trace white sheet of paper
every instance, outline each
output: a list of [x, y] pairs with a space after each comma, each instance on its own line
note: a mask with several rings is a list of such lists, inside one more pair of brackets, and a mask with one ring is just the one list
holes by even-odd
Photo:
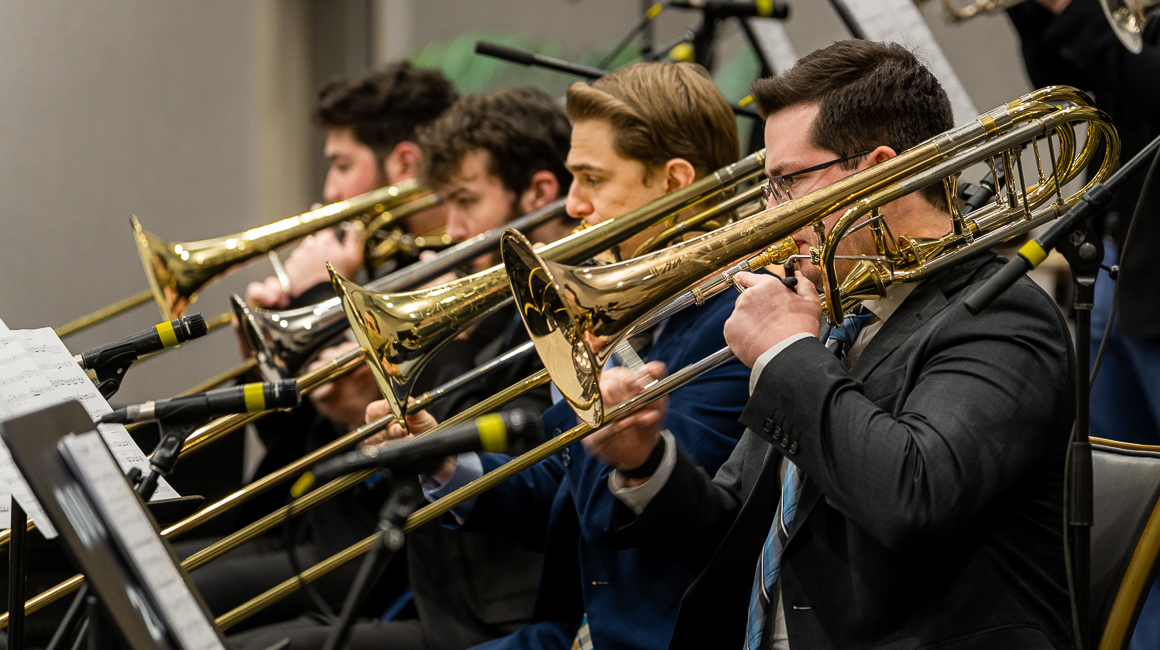
[[[51, 328], [12, 331], [5, 328], [0, 334], [0, 420], [16, 417], [72, 400], [78, 400], [93, 418], [112, 410]], [[46, 538], [56, 537], [56, 532], [13, 461], [6, 447], [0, 441], [0, 529], [11, 527], [9, 496], [14, 497]], [[96, 426], [124, 473], [134, 466], [147, 471], [149, 462], [122, 424]], [[178, 498], [179, 494], [165, 481], [161, 479], [152, 500]]]
[[845, 6], [870, 40], [899, 43], [916, 53], [940, 82], [948, 94], [953, 110], [956, 125], [976, 118], [980, 114], [912, 0], [836, 0]]
[[[34, 363], [18, 341], [14, 340], [8, 330], [0, 335], [0, 420], [6, 420], [34, 410], [26, 407], [27, 403], [52, 390], [48, 380], [40, 376]], [[0, 441], [0, 528], [7, 529], [11, 527], [11, 498], [15, 498], [46, 539], [56, 538], [57, 533], [20, 473], [5, 445]]]
[[[76, 362], [63, 343], [50, 327], [36, 330], [20, 330], [9, 334], [17, 339], [34, 360], [42, 376], [48, 379], [54, 390], [49, 394], [33, 399], [27, 412], [41, 409], [71, 400], [78, 400], [93, 419], [113, 410]], [[124, 473], [135, 467], [147, 472], [148, 464], [147, 458], [122, 424], [103, 424], [96, 426]], [[167, 482], [161, 479], [151, 500], [171, 499], [179, 496]]]

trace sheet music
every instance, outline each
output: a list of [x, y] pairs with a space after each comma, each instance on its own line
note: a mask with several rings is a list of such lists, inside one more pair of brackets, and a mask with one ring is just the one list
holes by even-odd
[[96, 436], [89, 433], [65, 437], [62, 442], [74, 461], [75, 467], [112, 531], [120, 540], [137, 573], [156, 599], [160, 612], [184, 650], [224, 650], [224, 646], [204, 611], [191, 593], [159, 536], [125, 482], [118, 467], [112, 462], [106, 448]]
[[[20, 344], [11, 337], [6, 327], [0, 338], [0, 420], [6, 420], [29, 411], [23, 407], [29, 401], [51, 391], [48, 380], [38, 375], [36, 366]], [[0, 440], [0, 527], [7, 529], [11, 527], [11, 498], [15, 498], [25, 512], [46, 539], [56, 538], [57, 533], [16, 466], [6, 446]]]
[[977, 117], [979, 113], [969, 96], [912, 0], [831, 0], [845, 6], [870, 40], [896, 42], [914, 51], [941, 83], [948, 95], [954, 112], [955, 124], [961, 124]]
[[[92, 418], [96, 418], [113, 410], [50, 327], [36, 330], [19, 330], [6, 334], [21, 345], [36, 365], [40, 375], [47, 380], [52, 388], [51, 392], [29, 397], [24, 408], [14, 415], [20, 415], [72, 400], [79, 401]], [[122, 424], [100, 424], [97, 428], [125, 474], [133, 467], [137, 467], [144, 472], [148, 470], [148, 459]], [[151, 500], [171, 499], [180, 497], [167, 482], [161, 479]], [[0, 335], [1, 342], [6, 336]]]

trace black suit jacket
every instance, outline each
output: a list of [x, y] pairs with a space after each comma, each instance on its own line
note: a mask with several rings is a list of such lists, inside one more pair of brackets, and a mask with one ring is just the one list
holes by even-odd
[[780, 495], [779, 464], [785, 455], [807, 475], [783, 559], [780, 582], [791, 648], [1066, 648], [1070, 644], [1061, 532], [1061, 497], [1064, 455], [1074, 410], [1072, 379], [1074, 360], [1065, 321], [1049, 297], [1025, 277], [979, 317], [968, 314], [961, 302], [1000, 265], [990, 253], [935, 275], [917, 288], [885, 324], [850, 371], [815, 339], [797, 341], [767, 364], [741, 420], [749, 428], [732, 456], [712, 480], [682, 457], [659, 494], [638, 518], [622, 505], [605, 525], [621, 543], [651, 545], [701, 574], [683, 599], [671, 648], [741, 647], [756, 564]]
[[[1032, 1], [1009, 9], [1009, 15], [1019, 34], [1028, 75], [1036, 87], [1058, 84], [1072, 85], [1093, 93], [1096, 104], [1112, 118], [1121, 139], [1120, 163], [1127, 162], [1160, 134], [1160, 116], [1156, 108], [1160, 101], [1160, 86], [1153, 81], [1160, 75], [1160, 21], [1150, 20], [1143, 32], [1144, 51], [1137, 56], [1126, 49], [1115, 35], [1097, 0], [1075, 0], [1057, 17]], [[1160, 266], [1152, 256], [1160, 242], [1160, 206], [1153, 200], [1143, 206], [1127, 256], [1121, 256], [1121, 292], [1119, 324], [1126, 334], [1141, 338], [1160, 339], [1160, 301], [1155, 290], [1160, 282]], [[1140, 195], [1146, 172], [1129, 179], [1113, 197], [1109, 213], [1114, 215], [1106, 229], [1117, 243], [1122, 243]], [[1090, 173], [1103, 157], [1101, 153], [1093, 163]]]

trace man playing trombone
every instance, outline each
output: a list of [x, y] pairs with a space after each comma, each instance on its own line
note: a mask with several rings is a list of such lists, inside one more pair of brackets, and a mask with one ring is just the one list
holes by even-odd
[[[541, 462], [454, 512], [464, 531], [480, 531], [514, 538], [524, 546], [546, 553], [533, 623], [515, 634], [480, 647], [566, 649], [574, 647], [654, 648], [668, 644], [680, 596], [694, 575], [653, 552], [639, 549], [616, 551], [601, 549], [580, 535], [579, 524], [594, 495], [605, 488], [600, 465], [577, 446]], [[732, 111], [703, 69], [685, 64], [647, 63], [632, 65], [589, 84], [574, 84], [567, 94], [567, 111], [573, 126], [568, 168], [574, 176], [567, 200], [567, 214], [593, 224], [624, 215], [735, 161], [739, 150]], [[747, 370], [736, 362], [724, 365], [679, 390], [663, 424], [697, 464], [713, 472], [729, 454], [742, 430], [736, 421], [742, 407]], [[724, 293], [698, 309], [680, 314], [632, 342], [640, 356], [683, 366], [724, 345], [721, 329], [732, 308], [734, 297]], [[467, 454], [451, 459], [425, 483], [425, 492], [433, 501], [508, 460], [499, 454]], [[559, 403], [544, 413], [545, 430], [554, 435], [575, 426], [576, 418], [566, 403]], [[661, 227], [655, 227], [622, 244], [617, 251], [627, 257]], [[431, 416], [421, 413], [407, 417], [412, 433], [426, 430], [436, 424]], [[368, 419], [384, 415], [388, 406], [380, 401], [368, 408]], [[394, 425], [389, 435], [403, 436], [402, 426]]]
[[[745, 289], [723, 330], [732, 350], [751, 371], [744, 438], [714, 478], [699, 469], [658, 425], [671, 402], [662, 399], [636, 415], [596, 433], [584, 442], [612, 467], [601, 507], [590, 508], [581, 528], [607, 545], [641, 545], [700, 575], [684, 597], [670, 648], [1065, 648], [1071, 645], [1061, 508], [1065, 450], [1074, 413], [1074, 360], [1064, 319], [1049, 297], [1026, 277], [978, 317], [970, 315], [961, 303], [1001, 265], [990, 251], [955, 264], [916, 285], [892, 285], [882, 300], [865, 301], [866, 311], [847, 315], [843, 326], [820, 338], [819, 269], [803, 258], [796, 290], [772, 278], [742, 273], [735, 278]], [[879, 163], [953, 126], [949, 100], [934, 76], [901, 46], [848, 40], [814, 52], [781, 77], [755, 82], [752, 92], [765, 119], [769, 205], [783, 204]], [[944, 187], [939, 182], [880, 208], [891, 233], [940, 237], [949, 230]], [[605, 401], [615, 403], [640, 390], [640, 378], [622, 369], [611, 369], [600, 380]], [[878, 255], [869, 230], [863, 228], [838, 244], [839, 256]], [[663, 446], [663, 461], [645, 478], [630, 470]], [[804, 257], [818, 243], [813, 229], [794, 235]], [[651, 376], [664, 375], [664, 368], [650, 363]]]
[[[561, 106], [539, 90], [512, 87], [489, 94], [465, 97], [416, 135], [423, 161], [418, 178], [443, 197], [447, 205], [447, 232], [456, 243], [502, 226], [557, 200], [572, 179], [565, 166], [571, 128]], [[408, 576], [418, 620], [356, 622], [351, 637], [353, 648], [422, 648], [426, 650], [458, 650], [513, 632], [529, 621], [540, 575], [541, 557], [508, 540], [427, 526], [413, 532], [406, 548]], [[526, 341], [527, 335], [513, 305], [488, 317], [445, 347], [427, 370], [445, 377], [450, 369], [465, 370], [484, 363]], [[230, 639], [238, 650], [263, 650], [289, 637], [291, 650], [322, 647], [330, 630], [312, 617], [250, 630]], [[442, 401], [444, 413], [466, 408], [490, 394], [488, 386], [511, 383], [543, 367], [533, 354], [490, 375], [486, 385], [468, 386]], [[527, 234], [537, 241], [553, 241], [571, 232], [571, 220], [556, 218]], [[508, 406], [541, 410], [552, 404], [546, 387], [526, 394]], [[472, 263], [490, 267], [489, 254]], [[365, 411], [369, 398], [359, 405]]]

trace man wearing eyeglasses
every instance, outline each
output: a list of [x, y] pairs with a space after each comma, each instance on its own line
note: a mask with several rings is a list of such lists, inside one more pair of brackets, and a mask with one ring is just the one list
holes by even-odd
[[[584, 535], [618, 547], [637, 545], [657, 550], [699, 575], [683, 599], [670, 648], [803, 649], [832, 648], [1068, 648], [1071, 640], [1061, 523], [1064, 456], [1074, 411], [1071, 383], [1075, 368], [1066, 323], [1050, 298], [1025, 277], [981, 315], [971, 316], [961, 303], [1002, 265], [991, 251], [956, 264], [915, 285], [893, 285], [881, 300], [867, 300], [865, 313], [848, 314], [842, 327], [820, 337], [819, 269], [805, 259], [795, 289], [764, 275], [740, 274], [737, 280], [745, 289], [724, 329], [729, 346], [752, 371], [743, 438], [714, 479], [693, 467], [646, 413], [635, 422], [599, 432], [584, 442], [613, 468], [662, 446], [665, 456], [649, 478], [610, 472], [607, 511], [590, 506]], [[769, 205], [789, 205], [811, 192], [883, 162], [953, 126], [949, 101], [934, 76], [901, 46], [848, 40], [812, 53], [781, 77], [755, 82], [752, 92], [765, 119]], [[949, 231], [946, 191], [939, 182], [881, 207], [881, 219], [895, 236], [938, 237]], [[870, 228], [861, 228], [837, 244], [839, 280], [851, 272], [856, 258], [879, 254]], [[623, 397], [639, 392], [639, 380], [612, 368], [602, 376], [602, 394]], [[803, 256], [820, 244], [812, 227], [793, 235]]]

